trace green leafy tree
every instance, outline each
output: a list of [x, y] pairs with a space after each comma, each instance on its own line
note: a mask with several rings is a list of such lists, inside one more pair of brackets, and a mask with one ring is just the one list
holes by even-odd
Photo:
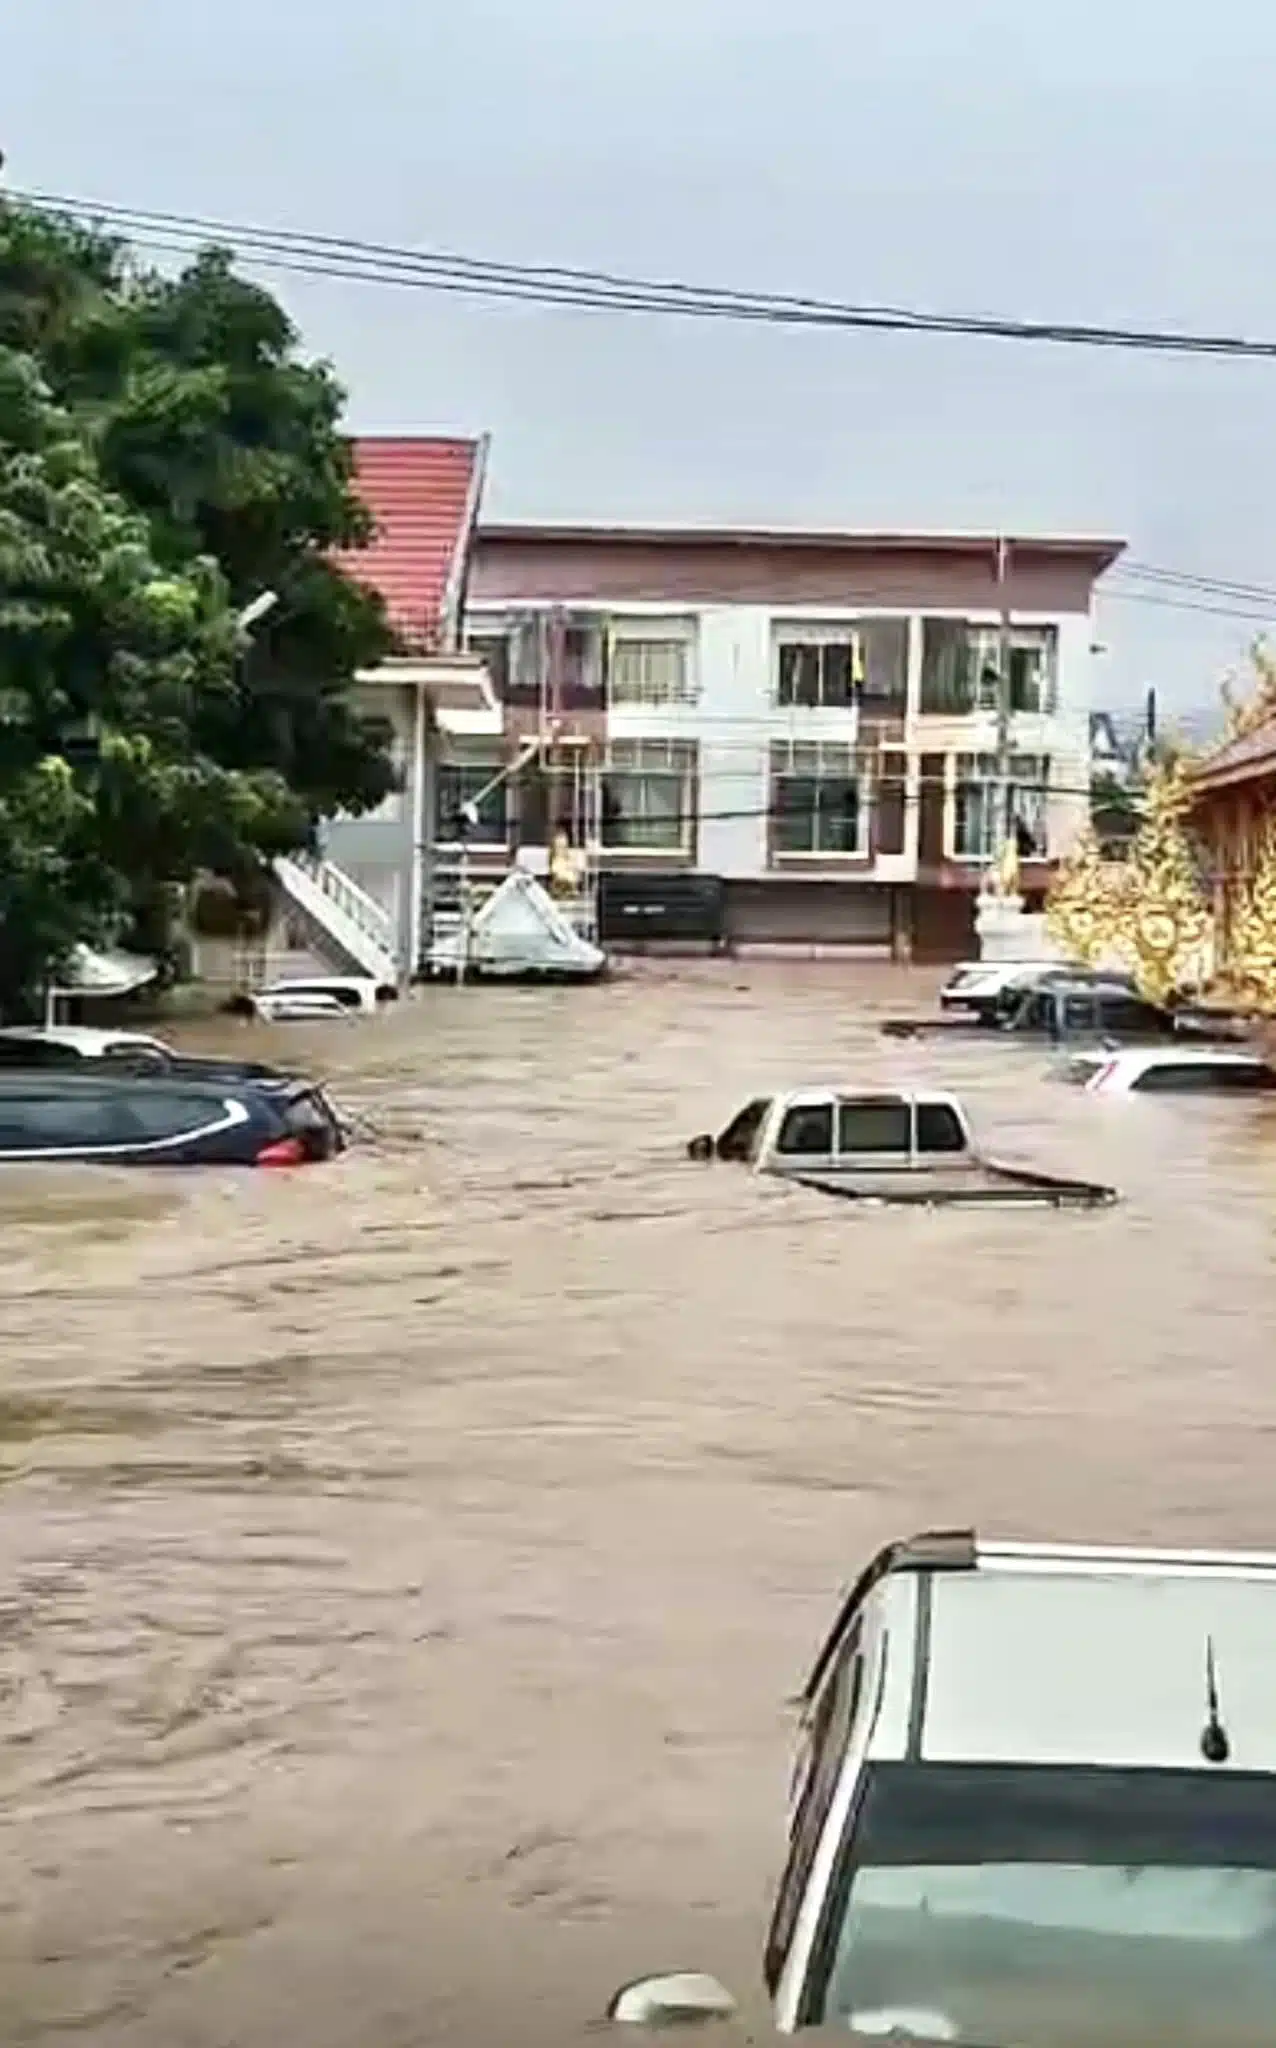
[[211, 705], [233, 705], [236, 688], [235, 628], [224, 581], [215, 563], [197, 558], [179, 570], [156, 562], [147, 521], [104, 485], [92, 452], [65, 411], [53, 403], [32, 357], [0, 345], [0, 1006], [9, 1009], [31, 1000], [48, 973], [80, 941], [113, 935], [139, 894], [208, 866], [234, 872], [306, 838], [308, 810], [274, 768], [246, 770], [217, 759], [199, 741]]
[[380, 599], [344, 573], [332, 557], [367, 540], [371, 522], [355, 491], [350, 449], [340, 429], [344, 395], [329, 366], [300, 358], [296, 331], [270, 293], [234, 274], [228, 254], [209, 250], [173, 279], [136, 266], [121, 243], [71, 221], [0, 203], [0, 342], [35, 354], [57, 400], [71, 412], [95, 450], [104, 480], [147, 519], [156, 561], [181, 576], [205, 556], [217, 562], [233, 608], [270, 588], [280, 601], [234, 670], [230, 688], [210, 693], [192, 708], [192, 732], [210, 758], [230, 769], [279, 773], [314, 820], [333, 811], [374, 808], [395, 785], [388, 725], [360, 714], [351, 690], [360, 669], [382, 662], [395, 646]]

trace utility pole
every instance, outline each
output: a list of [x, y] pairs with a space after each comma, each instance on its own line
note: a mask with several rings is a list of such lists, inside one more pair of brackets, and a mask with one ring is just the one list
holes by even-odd
[[1011, 646], [1011, 621], [1008, 578], [1010, 545], [1005, 536], [999, 536], [996, 545], [996, 573], [999, 621], [998, 629], [994, 829], [992, 852], [994, 864], [999, 864], [1011, 831], [1010, 806], [1011, 687], [1010, 668]]

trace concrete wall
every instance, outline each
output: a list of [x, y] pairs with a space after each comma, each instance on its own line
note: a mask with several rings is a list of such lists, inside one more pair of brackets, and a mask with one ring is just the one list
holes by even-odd
[[373, 811], [354, 817], [342, 815], [323, 821], [320, 850], [385, 908], [399, 934], [401, 948], [415, 966], [415, 864], [417, 860], [415, 821], [419, 814], [418, 781], [427, 771], [427, 762], [416, 758], [418, 731], [417, 685], [363, 684], [356, 694], [360, 709], [390, 721], [394, 732], [393, 756], [402, 784]]

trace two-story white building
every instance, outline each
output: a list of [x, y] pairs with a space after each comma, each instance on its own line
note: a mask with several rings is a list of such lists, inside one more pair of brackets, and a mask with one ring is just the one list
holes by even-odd
[[[515, 845], [542, 845], [557, 821], [594, 840], [603, 869], [692, 870], [724, 881], [726, 936], [736, 944], [846, 944], [944, 956], [970, 950], [974, 895], [994, 847], [999, 660], [1007, 648], [1011, 713], [1011, 804], [1030, 903], [1087, 819], [1094, 589], [1121, 543], [1095, 538], [488, 525], [475, 533], [466, 607], [466, 644], [483, 657], [505, 715], [502, 734], [455, 744], [440, 770], [439, 845], [447, 849], [461, 800], [479, 790], [530, 734], [553, 730], [556, 746], [488, 798], [471, 858], [503, 862]], [[591, 815], [582, 761], [596, 771], [602, 795]]]

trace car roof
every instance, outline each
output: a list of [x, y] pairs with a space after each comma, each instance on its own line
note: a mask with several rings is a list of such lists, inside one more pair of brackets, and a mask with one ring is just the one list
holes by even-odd
[[1220, 1715], [1231, 1745], [1227, 1768], [1276, 1773], [1276, 1735], [1268, 1708], [1276, 1683], [1276, 1555], [1265, 1553], [981, 1542], [972, 1532], [941, 1533], [899, 1544], [873, 1562], [877, 1575], [868, 1590], [891, 1643], [872, 1754], [928, 1761], [1028, 1763], [1206, 1770], [1200, 1742], [1208, 1719], [1207, 1664], [1213, 1660]]
[[1133, 986], [1130, 978], [1114, 972], [1079, 972], [1072, 970], [1045, 970], [1045, 978], [1049, 993], [1065, 995], [1073, 991], [1088, 994], [1101, 994], [1108, 991], [1126, 996], [1130, 994]]
[[920, 1104], [941, 1104], [960, 1109], [958, 1098], [950, 1092], [926, 1088], [899, 1087], [874, 1089], [852, 1083], [831, 1083], [809, 1084], [799, 1089], [778, 1092], [769, 1099], [785, 1108], [821, 1105], [828, 1101], [914, 1102]]
[[1226, 1066], [1231, 1065], [1264, 1066], [1268, 1064], [1260, 1052], [1239, 1047], [1201, 1046], [1186, 1043], [1144, 1048], [1114, 1049], [1102, 1063], [1140, 1072], [1150, 1067], [1161, 1065], [1177, 1065]]
[[228, 1095], [277, 1094], [282, 1091], [304, 1093], [318, 1085], [301, 1077], [282, 1075], [278, 1078], [243, 1075], [219, 1075], [172, 1072], [138, 1075], [116, 1071], [86, 1072], [34, 1068], [28, 1069], [0, 1070], [0, 1096], [15, 1097], [56, 1093], [93, 1095], [134, 1091], [175, 1093], [197, 1099], [222, 1098]]
[[88, 1054], [100, 1053], [105, 1047], [123, 1044], [151, 1047], [162, 1045], [162, 1041], [148, 1034], [128, 1030], [74, 1025], [0, 1026], [0, 1039], [55, 1044]]

